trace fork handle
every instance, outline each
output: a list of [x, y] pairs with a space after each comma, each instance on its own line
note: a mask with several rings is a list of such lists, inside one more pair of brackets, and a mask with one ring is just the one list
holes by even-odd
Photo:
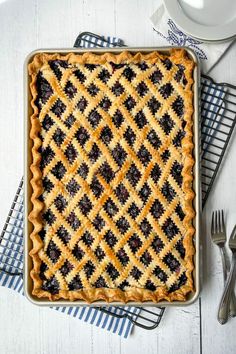
[[[226, 253], [226, 250], [224, 246], [222, 247], [220, 247], [221, 260], [222, 260], [223, 271], [224, 285], [226, 285], [227, 278], [227, 274], [229, 270], [229, 265]], [[236, 300], [234, 291], [232, 291], [232, 294], [230, 300], [229, 309], [229, 313], [230, 317], [235, 317], [236, 315]]]
[[232, 261], [230, 271], [224, 290], [219, 307], [218, 314], [218, 320], [221, 324], [225, 324], [227, 322], [229, 315], [230, 300], [233, 292], [234, 290], [235, 281], [236, 273], [236, 253], [233, 253], [232, 257]]

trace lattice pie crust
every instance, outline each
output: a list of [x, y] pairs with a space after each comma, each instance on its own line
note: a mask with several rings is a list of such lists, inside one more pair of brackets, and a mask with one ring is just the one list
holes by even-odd
[[177, 300], [184, 301], [188, 293], [194, 290], [192, 277], [194, 248], [193, 243], [194, 229], [192, 225], [194, 214], [192, 203], [194, 196], [192, 188], [193, 150], [192, 134], [193, 118], [192, 89], [194, 64], [184, 50], [171, 50], [169, 56], [154, 52], [147, 54], [124, 52], [120, 54], [69, 54], [65, 56], [57, 54], [36, 54], [28, 68], [31, 79], [32, 109], [30, 137], [33, 141], [31, 170], [32, 174], [32, 209], [29, 218], [34, 228], [30, 236], [34, 245], [29, 253], [33, 260], [31, 275], [33, 282], [33, 295], [53, 300], [64, 299], [72, 300], [80, 299], [90, 303], [100, 299], [110, 302]]

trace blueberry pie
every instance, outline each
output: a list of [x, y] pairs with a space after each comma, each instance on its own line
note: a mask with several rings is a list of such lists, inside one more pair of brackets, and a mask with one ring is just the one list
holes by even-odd
[[131, 301], [185, 301], [188, 293], [195, 291], [192, 276], [194, 265], [193, 259], [194, 251], [193, 240], [194, 232], [193, 221], [195, 213], [192, 204], [194, 196], [192, 188], [194, 159], [192, 155], [193, 99], [192, 85], [194, 63], [183, 49], [174, 49], [167, 55], [154, 52], [147, 54], [123, 52], [119, 54], [95, 54], [91, 53], [62, 55], [41, 53], [35, 55], [28, 68], [31, 81], [32, 108], [30, 137], [33, 145], [31, 170], [32, 206], [29, 219], [33, 226], [31, 237], [33, 244], [30, 254], [34, 263], [31, 272], [34, 296], [51, 300], [66, 299], [71, 301], [80, 300], [90, 303], [100, 300], [108, 302], [117, 301], [124, 303]]

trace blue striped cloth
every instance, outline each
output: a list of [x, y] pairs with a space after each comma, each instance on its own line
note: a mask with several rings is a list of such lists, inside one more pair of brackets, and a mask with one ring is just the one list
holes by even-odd
[[[10, 272], [23, 269], [23, 180], [21, 183], [12, 206], [5, 226], [0, 239], [0, 268]], [[72, 316], [89, 323], [117, 334], [125, 338], [131, 333], [133, 325], [129, 319], [116, 317], [112, 316], [92, 307], [77, 307], [53, 307], [53, 309]], [[202, 132], [206, 131], [210, 133], [214, 132], [214, 124], [219, 124], [218, 120], [219, 113], [217, 109], [218, 106], [222, 107], [223, 103], [224, 93], [221, 86], [217, 86], [207, 79], [202, 79]], [[123, 45], [123, 43], [119, 38], [111, 37], [107, 37], [106, 41], [89, 35], [83, 37], [85, 41], [80, 42], [80, 46], [89, 47], [100, 46], [113, 47], [119, 45]], [[0, 285], [16, 291], [23, 294], [23, 281], [21, 276], [12, 276], [0, 271]], [[126, 306], [124, 309], [128, 310], [134, 320], [140, 312], [140, 308], [130, 307]], [[117, 316], [121, 316], [124, 313], [122, 308], [111, 306], [106, 308]], [[209, 139], [203, 140], [202, 144], [209, 144]]]
[[[12, 213], [7, 222], [0, 245], [0, 268], [5, 269], [9, 272], [13, 272], [17, 269], [23, 269], [23, 191], [21, 187], [17, 194], [16, 199], [11, 211]], [[110, 315], [92, 307], [77, 307], [52, 307], [53, 309], [72, 316], [101, 328], [105, 329], [122, 337], [127, 338], [132, 331], [133, 325], [131, 321], [127, 318], [121, 318]], [[114, 37], [107, 37], [103, 40], [88, 36], [84, 36], [79, 46], [88, 47], [111, 47], [123, 45], [123, 41], [121, 39]], [[23, 281], [21, 276], [12, 276], [0, 271], [0, 285], [16, 291], [19, 293], [23, 294]], [[111, 306], [106, 309], [113, 313], [117, 316], [121, 316], [125, 313], [124, 310], [128, 310], [131, 317], [135, 319], [140, 312], [139, 308], [127, 306], [124, 309]]]

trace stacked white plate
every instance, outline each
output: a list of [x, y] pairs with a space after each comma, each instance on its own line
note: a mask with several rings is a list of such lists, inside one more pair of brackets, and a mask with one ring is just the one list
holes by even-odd
[[168, 13], [173, 20], [183, 31], [191, 36], [206, 42], [220, 42], [236, 38], [236, 0], [163, 0]]

